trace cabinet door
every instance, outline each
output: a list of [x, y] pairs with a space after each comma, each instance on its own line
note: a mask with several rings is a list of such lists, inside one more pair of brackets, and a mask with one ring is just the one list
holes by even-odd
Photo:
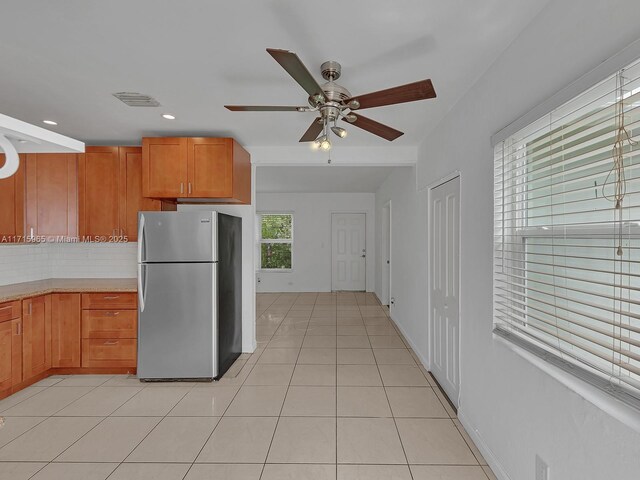
[[[0, 179], [0, 243], [12, 243], [18, 241], [23, 241], [21, 237], [24, 235], [24, 204], [25, 182], [24, 176], [26, 156], [21, 155], [19, 169], [13, 176], [4, 179]], [[4, 155], [0, 153], [0, 166], [4, 165]]]
[[187, 138], [143, 138], [142, 154], [143, 158], [142, 174], [143, 184], [143, 196], [153, 198], [178, 198], [187, 196]]
[[161, 201], [143, 197], [142, 189], [142, 149], [139, 147], [120, 147], [119, 150], [121, 170], [121, 182], [124, 186], [121, 190], [120, 198], [121, 212], [121, 217], [120, 224], [128, 241], [133, 242], [137, 241], [137, 233], [138, 211], [161, 211]]
[[26, 165], [26, 236], [49, 237], [51, 241], [58, 237], [77, 237], [78, 233], [77, 222], [77, 159], [76, 154], [28, 154]]
[[206, 197], [213, 198], [224, 198], [233, 196], [233, 168], [231, 139], [219, 138], [188, 138], [188, 196], [194, 198]]
[[52, 367], [80, 367], [81, 337], [81, 299], [80, 294], [76, 293], [70, 294], [51, 294], [51, 363]]
[[0, 323], [0, 393], [11, 388], [13, 383], [12, 368], [12, 342], [13, 338], [12, 325], [13, 325], [11, 321], [8, 321]]
[[32, 298], [23, 301], [23, 380], [27, 380], [30, 378], [48, 370], [51, 366], [51, 325], [50, 296], [40, 296]]
[[81, 238], [94, 241], [109, 241], [122, 234], [120, 222], [120, 201], [121, 180], [120, 161], [118, 147], [87, 147], [85, 153], [78, 155], [78, 191], [79, 231]]
[[14, 386], [19, 384], [22, 382], [23, 376], [22, 341], [23, 337], [22, 318], [17, 318], [12, 321], [12, 378], [13, 376], [12, 385]]

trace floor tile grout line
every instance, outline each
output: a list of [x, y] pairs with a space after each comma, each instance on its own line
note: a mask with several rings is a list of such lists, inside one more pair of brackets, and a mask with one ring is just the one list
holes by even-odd
[[413, 480], [413, 473], [411, 470], [406, 451], [397, 423], [396, 418], [393, 411], [384, 383], [378, 362], [376, 357], [376, 367], [382, 384], [382, 388], [384, 392], [394, 425], [403, 453], [410, 475], [411, 479]]
[[[0, 449], [2, 449], [9, 445], [20, 438], [39, 425], [52, 418], [69, 418], [67, 417], [56, 417], [55, 415], [73, 403], [74, 403], [90, 393], [92, 391], [98, 388], [100, 385], [95, 386], [88, 386], [90, 387], [94, 387], [76, 399], [69, 402], [63, 407], [52, 414], [41, 418], [45, 418], [40, 422], [35, 425], [5, 444]], [[90, 431], [98, 425], [104, 421], [104, 416], [103, 419], [91, 429], [88, 431]], [[52, 463], [57, 456], [52, 460], [47, 462], [47, 464]], [[47, 389], [51, 387], [57, 385], [54, 384], [47, 387]], [[60, 387], [63, 388], [74, 388], [72, 387]], [[18, 417], [28, 417], [26, 416], [15, 416]], [[88, 417], [91, 418], [98, 418], [96, 417]], [[43, 392], [39, 392], [44, 394], [44, 389]], [[26, 399], [32, 398], [33, 396]], [[113, 378], [113, 376], [110, 377]], [[87, 432], [86, 431], [85, 436]]]
[[[224, 418], [226, 413], [237, 396], [249, 376], [257, 364], [257, 361], [251, 365], [245, 378], [243, 379], [241, 384], [236, 391], [233, 397], [229, 402], [227, 406], [222, 413], [218, 421], [209, 435], [196, 455], [193, 461], [183, 476], [183, 480], [185, 479], [193, 467], [196, 463], [198, 458], [201, 454], [205, 447]], [[248, 365], [245, 361], [243, 369]], [[239, 375], [242, 370], [237, 374]]]
[[[282, 406], [281, 405], [279, 416], [278, 416], [271, 440], [268, 447], [263, 466], [261, 473], [259, 478], [262, 479], [268, 460], [275, 437], [276, 436], [278, 427], [287, 398], [297, 363], [300, 356], [301, 349], [300, 349], [293, 368], [291, 376], [289, 379]], [[300, 296], [297, 294], [296, 299]], [[287, 312], [291, 311], [291, 307]], [[306, 337], [306, 329], [305, 334], [304, 338]], [[303, 344], [304, 340], [303, 338]]]

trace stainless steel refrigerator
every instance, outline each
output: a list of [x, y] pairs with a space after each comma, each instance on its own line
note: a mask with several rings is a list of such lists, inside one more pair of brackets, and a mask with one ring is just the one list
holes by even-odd
[[137, 375], [142, 380], [210, 380], [221, 377], [240, 354], [242, 338], [241, 317], [242, 302], [241, 247], [242, 227], [240, 218], [209, 211], [187, 212], [140, 212], [138, 238], [138, 352]]

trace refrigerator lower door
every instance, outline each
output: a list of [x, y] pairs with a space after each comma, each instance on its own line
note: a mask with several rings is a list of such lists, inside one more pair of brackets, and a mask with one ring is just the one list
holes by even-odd
[[217, 376], [218, 368], [217, 336], [218, 332], [217, 303], [217, 263], [172, 263], [170, 264], [139, 264], [139, 314], [138, 337], [138, 378], [145, 380], [178, 379], [211, 379]]

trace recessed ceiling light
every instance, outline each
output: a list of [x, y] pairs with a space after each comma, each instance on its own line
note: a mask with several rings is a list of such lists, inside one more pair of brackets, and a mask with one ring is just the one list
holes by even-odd
[[177, 118], [174, 115], [170, 114], [162, 114], [162, 117], [169, 120], [174, 120]]
[[50, 125], [58, 125], [58, 123], [54, 121], [50, 120], [43, 120], [43, 123]]

